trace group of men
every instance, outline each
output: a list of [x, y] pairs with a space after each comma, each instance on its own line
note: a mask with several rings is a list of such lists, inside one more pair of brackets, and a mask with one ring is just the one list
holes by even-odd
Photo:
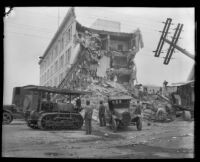
[[[91, 134], [92, 130], [92, 119], [93, 109], [91, 105], [90, 106], [90, 102], [88, 99], [86, 102], [85, 110], [85, 114], [84, 118], [85, 122], [86, 134]], [[105, 106], [103, 105], [103, 101], [100, 101], [99, 112], [99, 116], [100, 126], [106, 126], [105, 113]]]
[[[90, 104], [90, 102], [88, 99], [86, 102], [85, 110], [85, 114], [84, 118], [85, 122], [86, 134], [91, 134], [92, 130], [92, 120], [93, 108]], [[99, 117], [100, 127], [106, 126], [105, 112], [106, 108], [104, 104], [103, 105], [103, 101], [100, 101], [99, 109], [99, 113], [98, 115]], [[142, 106], [139, 100], [138, 99], [137, 104], [135, 111], [135, 114], [141, 114], [142, 110]]]

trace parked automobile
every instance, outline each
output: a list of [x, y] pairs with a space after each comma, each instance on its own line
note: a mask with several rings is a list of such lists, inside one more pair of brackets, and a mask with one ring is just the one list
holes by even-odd
[[130, 105], [130, 101], [132, 98], [133, 97], [125, 96], [122, 96], [118, 97], [109, 97], [108, 100], [108, 107], [106, 110], [106, 122], [110, 125], [114, 132], [116, 132], [118, 128], [121, 128], [126, 127], [132, 124], [135, 124], [137, 128], [137, 130], [142, 130], [142, 118], [141, 114], [135, 114], [133, 110]]

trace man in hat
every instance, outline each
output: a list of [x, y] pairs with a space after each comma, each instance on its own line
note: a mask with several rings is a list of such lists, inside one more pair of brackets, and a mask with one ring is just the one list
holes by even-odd
[[105, 106], [103, 105], [103, 101], [100, 101], [99, 112], [99, 118], [101, 128], [102, 126], [106, 126], [105, 113]]
[[86, 134], [91, 134], [92, 130], [92, 119], [93, 109], [90, 104], [90, 101], [88, 100], [86, 101], [85, 114], [84, 118], [85, 122]]

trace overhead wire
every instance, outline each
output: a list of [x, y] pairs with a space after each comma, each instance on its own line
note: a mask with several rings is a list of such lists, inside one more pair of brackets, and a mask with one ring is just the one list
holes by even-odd
[[[131, 24], [127, 23], [127, 21], [129, 22], [133, 21], [132, 22], [142, 25], [146, 25], [145, 26], [149, 25], [149, 24], [141, 22], [142, 21], [136, 21], [129, 18], [128, 18], [129, 17], [121, 14], [120, 17], [123, 17], [123, 21], [122, 19], [121, 22], [124, 21], [124, 18], [127, 18], [127, 20], [126, 22], [123, 22], [123, 24], [129, 24], [129, 25]], [[113, 19], [114, 18], [112, 17], [117, 15], [109, 14], [109, 12], [105, 15], [110, 15], [111, 17], [102, 16], [100, 15], [95, 15], [94, 13], [91, 15], [84, 15], [84, 17], [92, 17], [96, 19], [102, 17], [109, 19]], [[55, 18], [58, 16], [54, 16], [49, 14], [45, 14], [41, 12], [40, 13], [27, 10], [25, 11], [28, 12], [29, 12], [33, 14], [39, 14], [45, 16], [51, 17], [55, 17]], [[137, 19], [142, 19], [147, 21], [151, 21], [151, 22], [153, 21], [154, 23], [158, 23], [160, 24], [164, 22], [159, 21], [152, 20], [152, 21], [148, 19], [150, 18], [137, 17]], [[145, 28], [149, 28], [153, 29], [155, 28], [147, 27]], [[102, 11], [100, 12], [104, 14], [104, 11]], [[171, 25], [175, 25], [174, 23]], [[117, 13], [116, 11], [115, 13]]]
[[[94, 13], [91, 15], [84, 15], [85, 19], [87, 17], [88, 18], [92, 18], [96, 19], [99, 18], [103, 18], [101, 17], [108, 19], [113, 19], [113, 15], [112, 14], [112, 18], [110, 17], [103, 16], [97, 15], [94, 14]], [[146, 27], [145, 28], [154, 29], [156, 28], [147, 27], [146, 26], [150, 24], [144, 23], [142, 23], [138, 21], [132, 20], [131, 20], [128, 18], [127, 18], [129, 22], [135, 22], [133, 23], [139, 24], [144, 26]], [[57, 16], [50, 15], [46, 15], [42, 13], [40, 13], [34, 12], [34, 13], [30, 11], [33, 15], [34, 14], [38, 14], [46, 16], [55, 17], [56, 19]], [[128, 24], [130, 27], [130, 23], [124, 22], [124, 19], [119, 21], [123, 24]], [[28, 12], [29, 12], [29, 11], [25, 11]], [[115, 21], [117, 21], [116, 19]], [[120, 16], [121, 18], [121, 15]]]
[[[140, 25], [146, 26], [144, 28], [147, 28], [153, 30], [151, 29], [156, 30], [158, 29], [156, 29], [151, 27], [147, 27], [147, 25], [148, 25], [150, 24], [145, 24], [140, 22], [129, 20], [128, 19], [128, 23], [126, 20], [126, 23], [124, 19], [123, 22], [121, 19], [120, 21], [118, 17], [118, 20], [116, 19], [106, 17], [107, 19], [109, 19], [111, 21], [118, 21], [122, 24], [128, 24], [126, 25], [130, 26], [134, 24], [137, 24], [137, 26]], [[105, 17], [106, 16], [100, 16], [88, 15], [84, 15], [85, 19], [86, 17], [89, 18], [96, 18], [94, 20], [99, 18], [103, 18], [101, 17], [105, 18]], [[131, 21], [133, 22], [135, 23], [131, 23]]]
[[[51, 32], [37, 29], [29, 27], [24, 27], [26, 26], [23, 27], [24, 26], [20, 27], [20, 32], [22, 27], [23, 28], [23, 30], [34, 32], [46, 34], [51, 35], [55, 33], [56, 32]], [[11, 29], [13, 29], [13, 27], [16, 31], [17, 28], [14, 26], [8, 26], [7, 25], [6, 30], [10, 28]]]
[[[110, 11], [109, 13], [109, 10], [106, 14], [107, 16], [100, 16], [103, 14], [104, 15], [105, 13], [105, 11], [99, 10], [98, 9], [99, 15], [97, 14], [91, 13], [93, 14], [91, 15], [97, 17], [102, 17], [110, 19], [111, 16], [113, 18], [114, 16], [115, 18], [117, 13], [119, 16], [120, 14], [120, 16], [124, 21], [124, 18], [128, 20], [129, 21], [133, 21], [133, 20], [129, 18], [133, 17], [133, 15], [122, 15], [123, 11], [122, 13], [120, 13], [114, 11]], [[145, 21], [151, 21], [147, 18], [138, 17], [134, 16], [134, 18], [139, 19], [145, 19]], [[159, 23], [160, 25], [160, 22], [158, 21], [153, 20], [150, 22]], [[95, 13], [97, 12], [97, 11], [95, 8]], [[116, 14], [113, 14], [115, 12]], [[109, 15], [110, 17], [108, 17]], [[119, 18], [118, 16], [117, 18]], [[138, 24], [138, 21], [137, 22]]]
[[[130, 30], [134, 29], [138, 27], [138, 25], [142, 25], [141, 29], [143, 30], [141, 31], [148, 32], [153, 32], [155, 33], [159, 31], [160, 30], [158, 30], [154, 28], [146, 27], [146, 26], [150, 24], [139, 23], [141, 22], [136, 22], [137, 25], [133, 25], [132, 23], [122, 22], [121, 22], [124, 27], [126, 30], [130, 29]], [[46, 29], [48, 28], [43, 28], [36, 26], [24, 24], [19, 24], [22, 25], [29, 27], [29, 28], [32, 27], [36, 29], [37, 28], [38, 30], [42, 30], [44, 29], [46, 33], [47, 33]], [[96, 18], [94, 19], [100, 18], [100, 16], [96, 17], [98, 16], [92, 15], [86, 15], [83, 17], [92, 18]], [[33, 13], [32, 11], [32, 14], [40, 14], [36, 12]], [[44, 16], [48, 16], [50, 15], [46, 15]], [[14, 23], [17, 25], [20, 25], [18, 24]], [[52, 16], [55, 17], [57, 16]], [[126, 24], [128, 25], [123, 25]], [[103, 17], [105, 17], [104, 15]], [[108, 18], [107, 16], [106, 18]]]
[[[38, 14], [44, 16], [51, 17], [55, 17], [56, 19], [57, 15], [57, 13], [56, 15], [57, 11], [56, 9], [55, 9], [54, 13], [55, 11], [55, 16], [51, 14], [47, 14], [43, 12], [33, 11], [25, 9], [22, 10], [31, 14]], [[65, 9], [62, 7], [53, 7], [55, 8], [59, 8], [59, 11], [61, 8]], [[47, 8], [48, 8], [48, 7], [47, 6]], [[61, 12], [62, 12], [62, 11], [61, 10]], [[66, 12], [67, 14], [67, 11]]]
[[[31, 14], [39, 14], [43, 16], [54, 17], [58, 17], [53, 15], [47, 14], [46, 14], [43, 12], [38, 12], [38, 11], [36, 12], [25, 9], [24, 11], [29, 12]], [[161, 21], [157, 21], [150, 18], [136, 17], [135, 15], [134, 18], [138, 19], [142, 19], [146, 21], [149, 21], [160, 24], [161, 23], [162, 23]], [[109, 15], [112, 17], [117, 15], [111, 14], [110, 14], [112, 11], [112, 13], [115, 12], [116, 14], [120, 14], [120, 17], [127, 18], [128, 16], [132, 16], [130, 15], [122, 15], [122, 14], [112, 10], [111, 12], [109, 13], [109, 10], [107, 14], [106, 12], [106, 15]], [[93, 17], [101, 17], [103, 16], [97, 15], [96, 16], [93, 12]], [[101, 11], [99, 9], [98, 13], [100, 11], [102, 15], [103, 13], [104, 15], [104, 11]], [[111, 19], [108, 17], [104, 16], [103, 17], [107, 18]], [[65, 9], [63, 7], [59, 7], [57, 8], [61, 8]], [[90, 9], [95, 9], [92, 7], [90, 7]], [[98, 8], [101, 9], [101, 8], [102, 7]], [[130, 18], [129, 21], [131, 21]], [[96, 12], [96, 7], [95, 10]]]
[[45, 37], [37, 35], [24, 33], [21, 33], [10, 31], [8, 32], [5, 34], [4, 33], [5, 37], [7, 34], [18, 34], [18, 35], [32, 37], [33, 36], [34, 37], [46, 39], [48, 39], [48, 40], [52, 38], [48, 37]]
[[[41, 17], [43, 16], [47, 16], [43, 13], [33, 12], [33, 14], [30, 10], [30, 12], [26, 10], [25, 13], [26, 11], [25, 15], [27, 16], [28, 14], [30, 17], [34, 17], [38, 15], [40, 20], [41, 18], [43, 21], [44, 22], [49, 22], [53, 20], [53, 21], [55, 20], [51, 18], [54, 17], [56, 18], [58, 16], [49, 15], [49, 17], [48, 15], [49, 19], [45, 17]], [[51, 27], [52, 26], [55, 26], [53, 27], [57, 28], [56, 22], [55, 25], [52, 23]], [[10, 19], [6, 19], [6, 22], [3, 23], [5, 23], [11, 21]], [[21, 14], [20, 12], [19, 14]], [[57, 22], [57, 19], [56, 20]]]
[[[137, 24], [141, 25], [145, 25], [145, 27], [142, 27], [141, 26], [142, 30], [142, 31], [149, 32], [154, 32], [154, 33], [158, 32], [158, 30], [153, 28], [146, 27], [147, 24], [142, 23], [138, 23], [137, 21]], [[41, 30], [45, 29], [46, 30], [44, 31], [38, 31], [40, 32], [49, 32], [47, 31], [46, 31], [47, 27], [46, 29], [44, 28], [34, 26], [25, 24], [20, 24], [22, 26], [23, 26], [23, 25], [28, 27], [29, 28], [34, 28], [36, 29], [33, 29], [37, 31], [37, 29], [40, 30], [41, 28]], [[130, 23], [124, 22], [121, 24], [129, 24], [124, 28], [128, 29], [132, 29], [134, 28], [132, 27], [137, 25], [133, 25]], [[92, 18], [90, 17], [96, 18], [100, 18], [100, 16], [96, 17], [98, 16], [92, 15], [87, 15], [83, 16], [88, 18], [89, 17]], [[19, 25], [19, 24], [18, 24], [14, 23], [12, 24]], [[146, 29], [144, 30], [143, 28], [144, 28]], [[37, 12], [36, 14], [38, 14]], [[103, 17], [105, 17], [104, 15]], [[107, 16], [106, 18], [108, 18]]]
[[[49, 30], [50, 32], [56, 32], [52, 30], [53, 29], [43, 27], [35, 26], [36, 25], [25, 24], [13, 22], [6, 22], [5, 26], [6, 25], [5, 27], [9, 25], [13, 25], [25, 27], [25, 26], [29, 28], [31, 28], [40, 29], [45, 31]], [[56, 30], [56, 25], [55, 28]], [[50, 30], [51, 30], [52, 31], [50, 31]]]

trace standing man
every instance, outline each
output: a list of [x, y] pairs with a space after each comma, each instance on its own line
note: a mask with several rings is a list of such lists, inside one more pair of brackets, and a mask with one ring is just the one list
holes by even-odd
[[81, 103], [81, 101], [80, 96], [76, 101], [76, 111], [79, 112], [82, 110]]
[[105, 115], [105, 106], [103, 105], [103, 101], [100, 101], [99, 111], [99, 115], [100, 127], [105, 126], [106, 126]]
[[167, 95], [167, 86], [168, 82], [166, 80], [163, 82], [162, 95], [165, 96]]
[[139, 84], [139, 99], [141, 102], [143, 95], [143, 85], [141, 84]]
[[84, 115], [85, 122], [86, 134], [91, 134], [92, 128], [92, 124], [91, 121], [92, 123], [92, 118], [93, 110], [91, 106], [90, 107], [90, 102], [88, 99], [86, 102], [85, 113], [85, 117]]
[[137, 105], [135, 111], [136, 116], [137, 115], [141, 115], [142, 113], [142, 106], [139, 100], [137, 100]]

